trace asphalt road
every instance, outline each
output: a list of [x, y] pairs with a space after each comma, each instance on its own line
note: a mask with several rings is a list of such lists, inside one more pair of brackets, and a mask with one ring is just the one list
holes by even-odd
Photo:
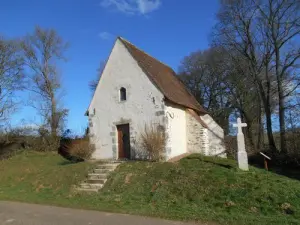
[[0, 224], [3, 225], [68, 225], [135, 225], [191, 225], [195, 223], [185, 223], [163, 220], [153, 218], [149, 218], [137, 216], [119, 214], [82, 210], [72, 209], [49, 206], [45, 206], [32, 204], [28, 204], [12, 202], [8, 202], [0, 201]]

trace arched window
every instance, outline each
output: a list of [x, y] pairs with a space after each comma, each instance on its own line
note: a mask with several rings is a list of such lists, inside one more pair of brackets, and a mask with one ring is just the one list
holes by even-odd
[[127, 97], [126, 94], [126, 90], [123, 86], [121, 89], [120, 87], [120, 101], [126, 101]]

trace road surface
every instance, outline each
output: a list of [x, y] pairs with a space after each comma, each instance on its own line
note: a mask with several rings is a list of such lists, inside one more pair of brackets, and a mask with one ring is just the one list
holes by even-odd
[[144, 217], [129, 215], [118, 214], [83, 210], [71, 209], [49, 206], [45, 206], [32, 204], [28, 204], [12, 202], [8, 202], [0, 201], [0, 224], [3, 225], [120, 225], [187, 225], [191, 225], [196, 223], [184, 223]]

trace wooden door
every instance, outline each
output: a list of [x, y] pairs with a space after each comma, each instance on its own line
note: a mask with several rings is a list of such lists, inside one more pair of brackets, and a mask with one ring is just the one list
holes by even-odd
[[121, 159], [125, 159], [123, 158], [130, 159], [130, 139], [129, 124], [125, 124], [123, 125], [119, 125], [117, 126], [118, 136], [118, 158]]

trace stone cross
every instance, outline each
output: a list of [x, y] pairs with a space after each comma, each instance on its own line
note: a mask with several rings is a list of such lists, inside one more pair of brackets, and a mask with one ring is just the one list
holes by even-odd
[[242, 127], [247, 127], [247, 124], [241, 122], [241, 118], [237, 118], [237, 124], [233, 124], [233, 127], [237, 127], [238, 129], [237, 137], [238, 151], [238, 164], [240, 169], [243, 170], [247, 171], [249, 170], [248, 165], [248, 157], [245, 148], [245, 144], [244, 135], [242, 131]]

